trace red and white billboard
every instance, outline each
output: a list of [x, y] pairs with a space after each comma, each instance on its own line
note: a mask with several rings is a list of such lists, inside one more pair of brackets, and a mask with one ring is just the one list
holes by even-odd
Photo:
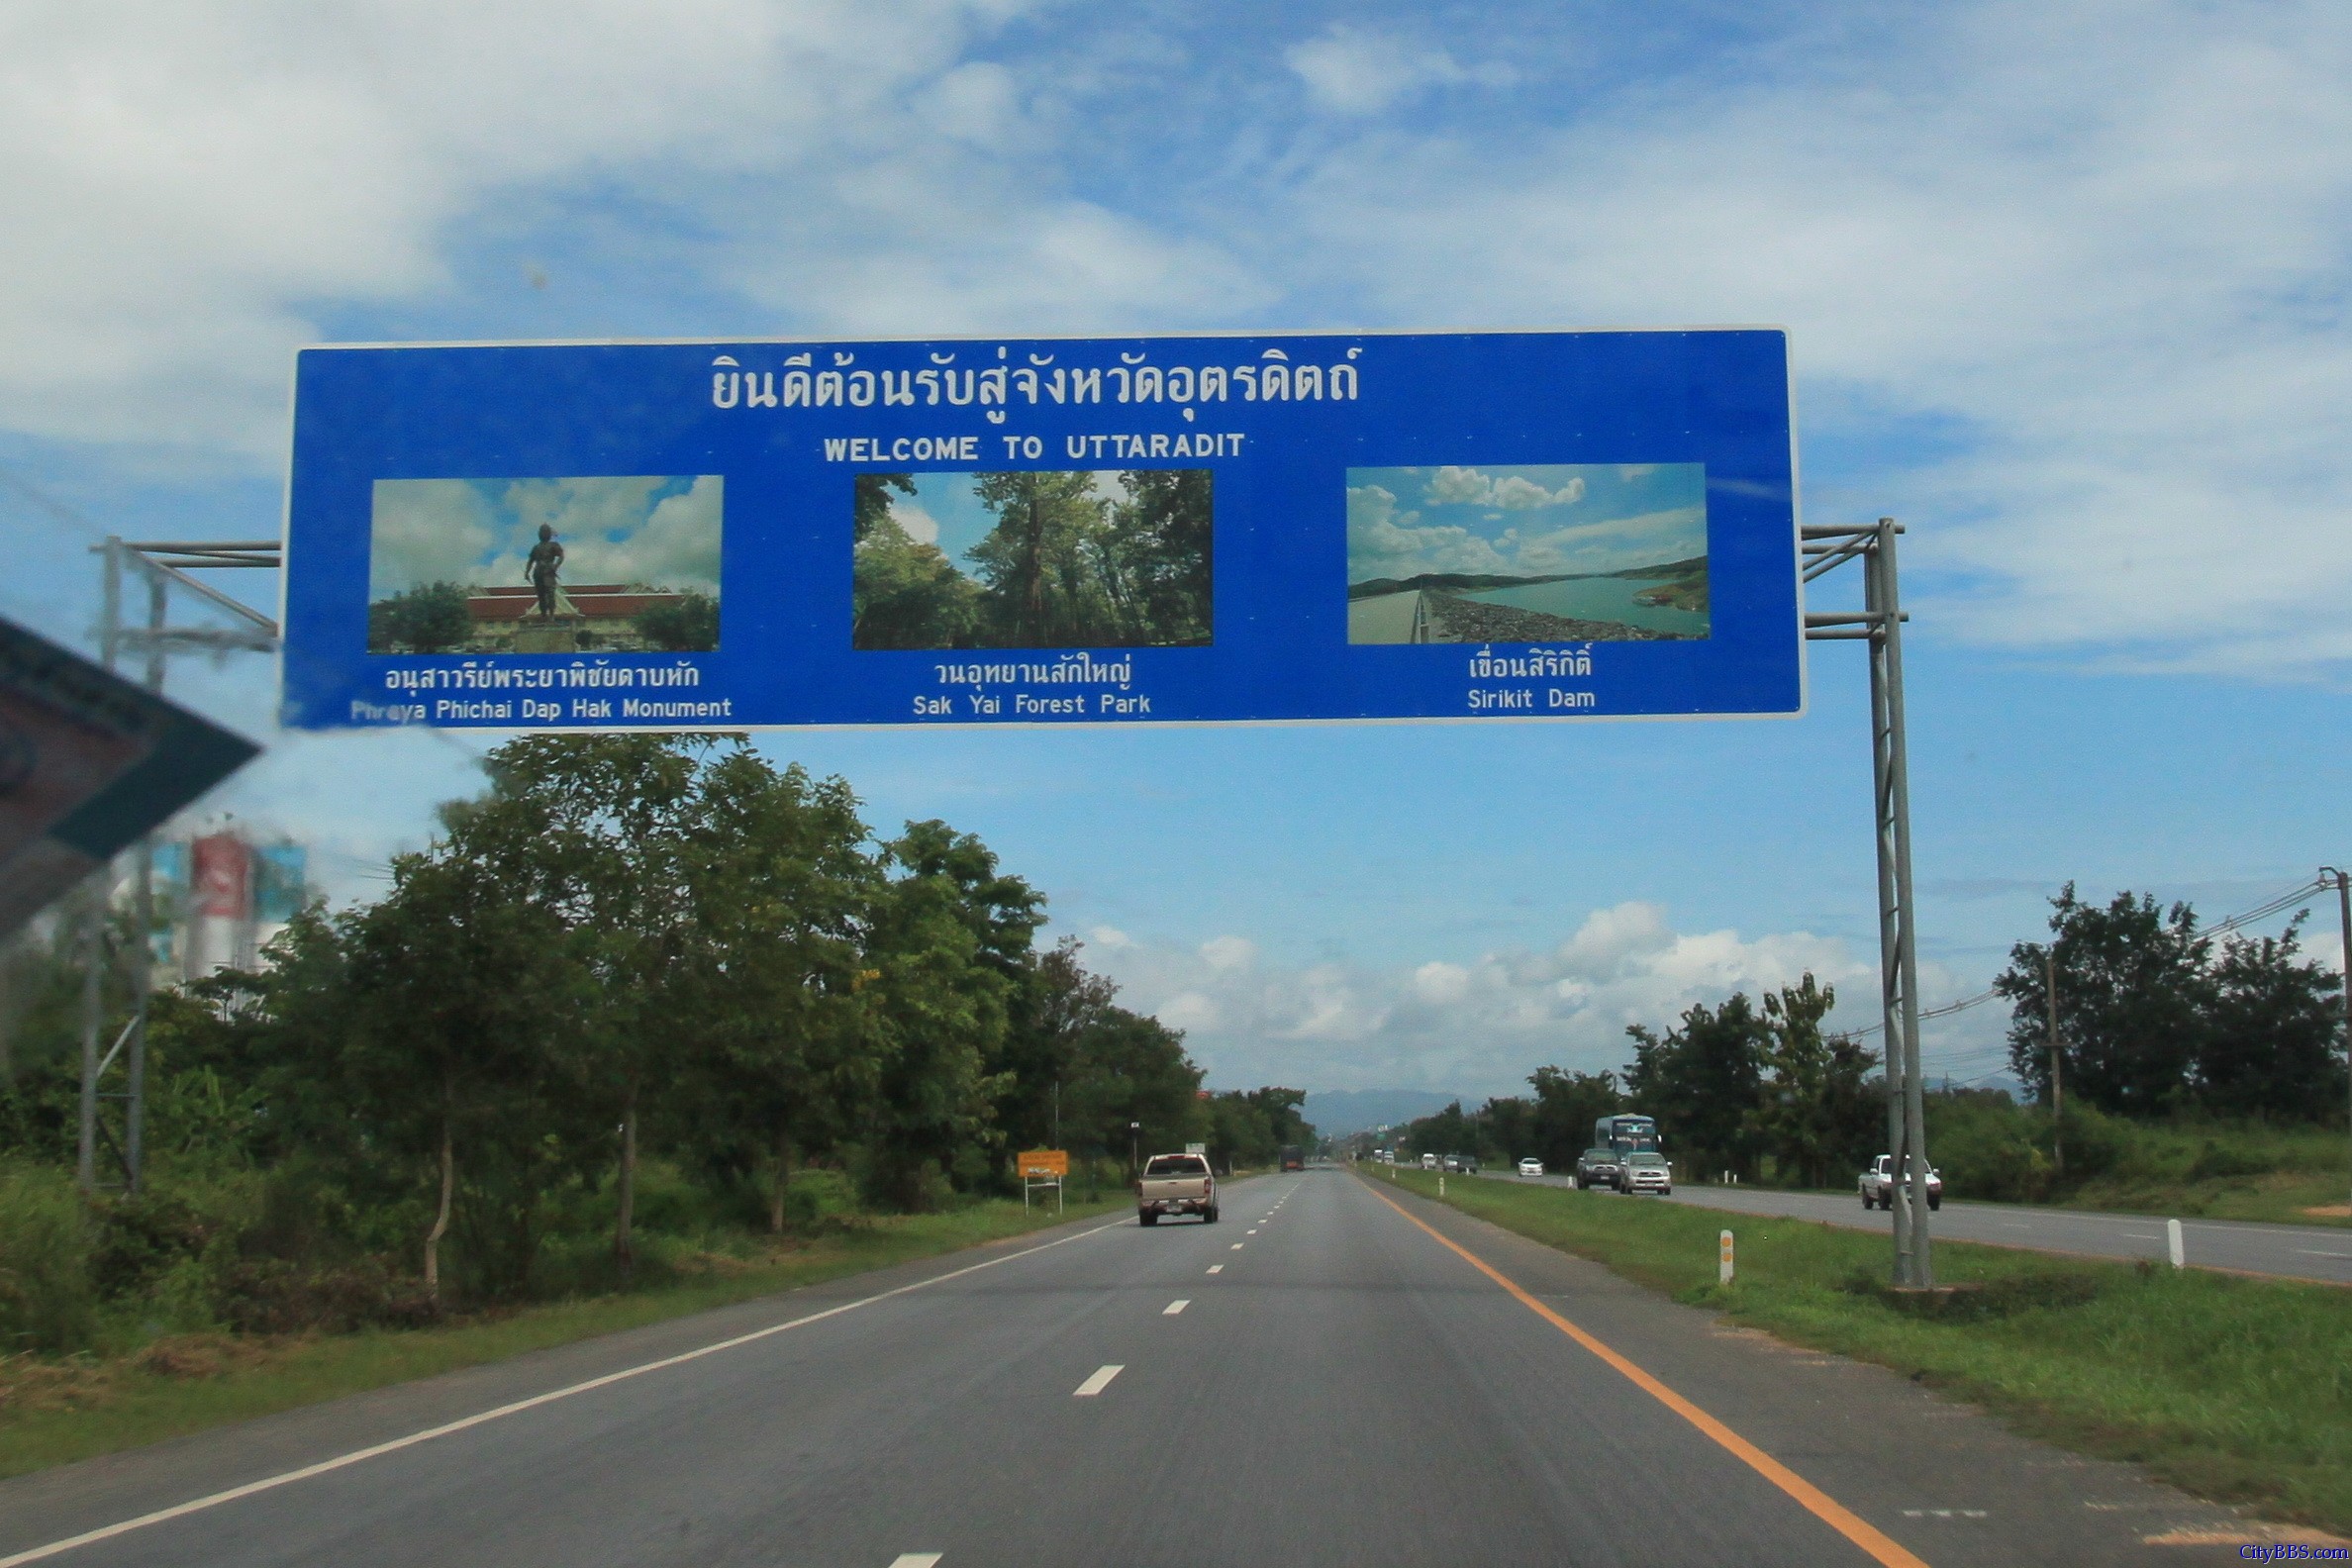
[[241, 920], [249, 918], [251, 906], [250, 850], [241, 838], [229, 833], [218, 833], [194, 839], [192, 846], [191, 902], [196, 916]]

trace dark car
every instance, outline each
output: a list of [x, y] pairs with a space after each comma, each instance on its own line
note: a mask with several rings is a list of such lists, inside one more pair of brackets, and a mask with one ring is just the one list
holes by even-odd
[[1578, 1156], [1574, 1177], [1574, 1185], [1581, 1190], [1600, 1188], [1616, 1188], [1622, 1174], [1622, 1161], [1616, 1149], [1605, 1147], [1592, 1147]]

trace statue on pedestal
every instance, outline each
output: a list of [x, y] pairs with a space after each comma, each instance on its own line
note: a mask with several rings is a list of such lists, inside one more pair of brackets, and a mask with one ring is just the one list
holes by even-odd
[[543, 618], [551, 618], [557, 614], [557, 589], [559, 572], [565, 556], [564, 548], [555, 539], [551, 525], [542, 524], [539, 530], [539, 540], [530, 551], [526, 567], [526, 580], [537, 589], [537, 613]]

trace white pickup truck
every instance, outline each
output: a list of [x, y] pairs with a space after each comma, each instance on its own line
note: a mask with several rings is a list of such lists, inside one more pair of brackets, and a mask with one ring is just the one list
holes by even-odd
[[[1892, 1209], [1893, 1155], [1879, 1155], [1860, 1175], [1858, 1184], [1860, 1198], [1866, 1210], [1875, 1208]], [[1927, 1177], [1927, 1199], [1929, 1210], [1939, 1210], [1943, 1193], [1943, 1185], [1939, 1174], [1930, 1167]]]
[[1163, 1215], [1195, 1214], [1205, 1223], [1217, 1223], [1219, 1216], [1215, 1177], [1206, 1158], [1195, 1153], [1153, 1155], [1146, 1161], [1137, 1183], [1138, 1218], [1140, 1225], [1154, 1225]]

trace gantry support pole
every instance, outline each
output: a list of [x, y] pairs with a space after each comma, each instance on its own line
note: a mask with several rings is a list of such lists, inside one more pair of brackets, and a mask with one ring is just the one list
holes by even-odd
[[1808, 640], [1866, 640], [1869, 644], [1875, 839], [1879, 895], [1882, 1022], [1888, 1091], [1889, 1143], [1896, 1181], [1887, 1193], [1894, 1230], [1893, 1280], [1899, 1287], [1925, 1288], [1934, 1284], [1926, 1195], [1928, 1172], [1918, 1022], [1915, 917], [1908, 789], [1907, 737], [1896, 540], [1902, 531], [1890, 517], [1871, 527], [1803, 530], [1804, 580], [1810, 582], [1848, 560], [1859, 559], [1864, 567], [1865, 613], [1805, 616]]
[[[175, 651], [278, 650], [278, 628], [273, 620], [186, 574], [189, 569], [232, 568], [276, 569], [281, 563], [280, 545], [274, 540], [217, 542], [130, 541], [112, 536], [91, 550], [103, 557], [102, 600], [98, 638], [102, 662], [112, 672], [127, 649], [144, 653], [144, 684], [149, 692], [162, 693], [168, 654]], [[98, 1191], [98, 1144], [106, 1141], [121, 1168], [127, 1192], [139, 1191], [144, 1163], [147, 1025], [152, 978], [153, 835], [148, 834], [135, 851], [129, 973], [131, 1020], [109, 1050], [99, 1050], [105, 1022], [106, 932], [114, 887], [112, 863], [88, 878], [82, 916], [81, 1076], [76, 1177], [85, 1196]], [[167, 625], [169, 592], [174, 585], [229, 613], [236, 626], [173, 629]], [[148, 590], [145, 628], [124, 626], [125, 575], [138, 569]], [[125, 1056], [126, 1085], [121, 1094], [102, 1093], [101, 1081], [119, 1053]], [[118, 1142], [101, 1116], [104, 1101], [123, 1101], [123, 1136]]]

